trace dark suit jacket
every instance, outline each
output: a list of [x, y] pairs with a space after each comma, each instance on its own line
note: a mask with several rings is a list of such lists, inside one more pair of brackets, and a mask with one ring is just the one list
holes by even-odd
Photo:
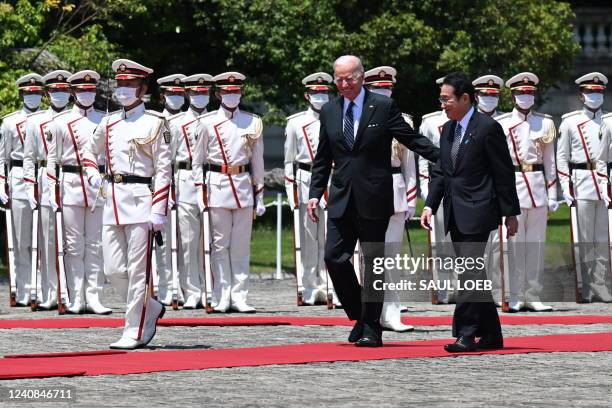
[[501, 222], [501, 216], [520, 215], [520, 206], [516, 190], [514, 170], [503, 129], [498, 122], [486, 115], [474, 111], [463, 137], [454, 170], [452, 167], [450, 155], [453, 137], [457, 121], [447, 121], [443, 127], [440, 139], [440, 162], [433, 168], [426, 205], [435, 213], [444, 197], [444, 209], [445, 231], [449, 232], [449, 223], [452, 217], [459, 231], [464, 234], [486, 233], [498, 227]]
[[341, 95], [324, 105], [320, 114], [320, 128], [318, 149], [313, 163], [309, 197], [320, 199], [326, 189], [333, 162], [334, 166], [329, 197], [328, 216], [337, 219], [343, 215], [351, 197], [359, 216], [368, 219], [382, 219], [390, 217], [394, 212], [391, 165], [391, 143], [393, 138], [427, 159], [434, 162], [439, 158], [439, 150], [427, 138], [417, 133], [405, 122], [397, 105], [391, 98], [371, 93], [366, 89], [362, 113], [353, 149], [349, 150], [344, 141], [343, 128], [343, 105], [344, 99]]

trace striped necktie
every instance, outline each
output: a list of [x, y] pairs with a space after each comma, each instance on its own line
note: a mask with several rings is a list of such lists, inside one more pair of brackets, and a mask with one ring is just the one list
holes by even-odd
[[346, 112], [344, 119], [344, 126], [343, 124], [344, 132], [344, 138], [348, 149], [352, 151], [354, 144], [354, 126], [353, 113], [353, 109], [355, 105], [353, 101], [351, 101]]
[[461, 143], [461, 133], [462, 129], [461, 125], [457, 121], [456, 130], [455, 128], [453, 143], [451, 149], [451, 161], [454, 169], [455, 165]]

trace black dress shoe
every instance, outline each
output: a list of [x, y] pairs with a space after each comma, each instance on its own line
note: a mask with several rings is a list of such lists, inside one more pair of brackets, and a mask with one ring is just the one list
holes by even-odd
[[476, 351], [476, 344], [473, 337], [461, 336], [454, 343], [446, 344], [444, 347], [445, 351], [452, 353], [463, 352], [471, 352]]
[[359, 339], [359, 340], [355, 342], [355, 346], [360, 347], [382, 347], [383, 345], [382, 339], [374, 336], [364, 336]]
[[478, 350], [492, 350], [503, 349], [503, 336], [483, 336], [476, 345]]
[[357, 321], [354, 326], [349, 335], [348, 340], [349, 342], [354, 343], [358, 341], [363, 335], [364, 327], [364, 323], [359, 321]]

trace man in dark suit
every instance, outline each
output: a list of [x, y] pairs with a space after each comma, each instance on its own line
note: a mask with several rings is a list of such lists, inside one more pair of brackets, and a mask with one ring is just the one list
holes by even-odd
[[[372, 259], [377, 254], [384, 256], [382, 249], [389, 220], [394, 211], [390, 154], [392, 138], [396, 139], [418, 154], [434, 162], [438, 159], [439, 151], [428, 139], [414, 131], [404, 120], [395, 102], [388, 97], [372, 93], [363, 87], [364, 69], [358, 57], [344, 56], [337, 59], [334, 65], [335, 82], [341, 95], [324, 105], [320, 113], [320, 129], [318, 149], [313, 163], [308, 208], [309, 215], [314, 222], [318, 221], [314, 210], [327, 187], [333, 161], [334, 166], [329, 197], [327, 236], [324, 259], [337, 294], [349, 318], [357, 321], [348, 339], [361, 347], [382, 347], [382, 329], [379, 323], [384, 292], [373, 288], [375, 277], [372, 271]], [[361, 243], [364, 254], [364, 273], [363, 290], [359, 285], [351, 259], [357, 240]]]
[[[444, 197], [445, 231], [450, 234], [457, 257], [476, 259], [483, 256], [490, 231], [498, 227], [504, 216], [509, 237], [515, 235], [518, 226], [516, 215], [520, 214], [520, 207], [515, 185], [514, 170], [503, 131], [498, 122], [474, 110], [475, 89], [465, 73], [453, 73], [445, 76], [440, 93], [440, 102], [450, 120], [444, 124], [440, 139], [440, 162], [432, 169], [432, 178], [429, 185], [429, 192], [420, 222], [424, 228], [430, 229], [432, 215], [438, 208]], [[457, 338], [456, 342], [445, 346], [447, 352], [459, 352], [503, 348], [503, 338], [498, 315], [490, 291], [465, 291], [460, 291], [453, 319], [453, 336]], [[471, 280], [486, 280], [485, 269], [476, 267], [459, 274], [459, 280], [464, 283]], [[480, 337], [480, 341], [476, 344], [475, 337]]]

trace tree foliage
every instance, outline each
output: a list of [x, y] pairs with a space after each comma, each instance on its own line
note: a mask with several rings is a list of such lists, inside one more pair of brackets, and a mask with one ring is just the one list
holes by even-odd
[[0, 102], [4, 113], [18, 106], [13, 83], [17, 76], [36, 67], [36, 57], [50, 51], [66, 67], [73, 69], [93, 68], [108, 76], [110, 61], [118, 56], [134, 59], [154, 68], [157, 77], [177, 72], [188, 74], [202, 72], [213, 74], [232, 69], [245, 73], [248, 78], [247, 101], [266, 101], [254, 107], [270, 122], [282, 122], [284, 116], [304, 106], [302, 77], [316, 71], [330, 72], [333, 61], [339, 55], [351, 53], [361, 56], [366, 68], [382, 65], [392, 65], [398, 69], [398, 81], [394, 96], [403, 110], [417, 116], [437, 108], [435, 79], [453, 70], [463, 70], [473, 77], [491, 72], [505, 78], [525, 70], [533, 71], [541, 78], [540, 90], [544, 91], [570, 75], [573, 61], [579, 47], [572, 39], [571, 20], [574, 16], [568, 3], [551, 0], [424, 0], [411, 2], [398, 0], [128, 0], [98, 1], [42, 0], [19, 0], [0, 3]]

